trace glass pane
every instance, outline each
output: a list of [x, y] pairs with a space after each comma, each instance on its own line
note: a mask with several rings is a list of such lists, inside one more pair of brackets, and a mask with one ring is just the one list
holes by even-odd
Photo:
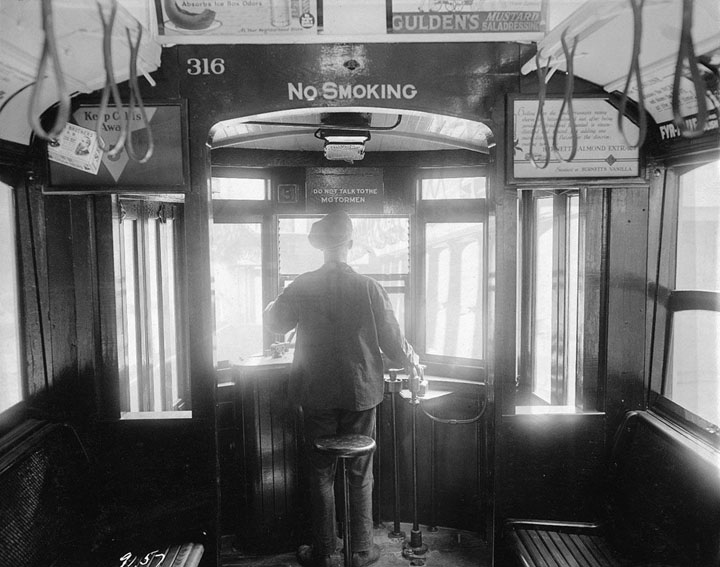
[[534, 265], [533, 298], [533, 333], [532, 355], [533, 393], [547, 403], [551, 403], [551, 385], [553, 348], [552, 325], [553, 285], [553, 244], [554, 240], [553, 225], [553, 197], [538, 198], [535, 202], [535, 227], [534, 242], [535, 246]]
[[426, 178], [421, 180], [421, 193], [420, 198], [424, 200], [467, 199], [480, 199], [486, 197], [486, 177], [457, 177], [455, 178], [434, 178], [430, 179]]
[[262, 353], [263, 345], [262, 308], [263, 310], [261, 241], [262, 227], [261, 223], [240, 223], [236, 224], [216, 224], [212, 226], [211, 251], [215, 321], [215, 363], [222, 361], [240, 362], [246, 357]]
[[426, 248], [426, 298], [425, 302], [426, 316], [426, 353], [431, 354], [478, 359], [483, 359], [484, 327], [483, 298], [484, 294], [483, 223], [428, 223], [425, 228]]
[[211, 177], [211, 183], [212, 199], [217, 200], [266, 200], [267, 196], [267, 180], [254, 178], [231, 178]]
[[704, 311], [682, 311], [674, 314], [673, 321], [671, 355], [664, 394], [679, 405], [711, 423], [720, 424], [720, 353], [718, 349], [720, 342], [720, 313]]
[[576, 393], [577, 367], [577, 346], [579, 286], [578, 278], [579, 246], [579, 195], [568, 196], [567, 211], [566, 257], [566, 281], [567, 297], [565, 329], [566, 369], [566, 405], [575, 405]]
[[180, 367], [178, 362], [177, 321], [175, 306], [176, 302], [175, 252], [174, 229], [175, 220], [169, 219], [161, 226], [162, 243], [164, 247], [162, 253], [164, 260], [164, 291], [165, 313], [164, 338], [165, 366], [165, 374], [171, 383], [165, 385], [166, 389], [170, 387], [170, 402], [171, 406], [166, 409], [171, 409], [182, 400], [186, 408], [190, 396], [190, 392], [181, 391], [180, 384]]
[[158, 264], [158, 275], [161, 286], [161, 295], [158, 308], [162, 323], [160, 329], [161, 334], [158, 341], [162, 356], [158, 356], [162, 401], [162, 410], [171, 411], [181, 403], [186, 408], [190, 393], [180, 392], [180, 380], [177, 356], [177, 323], [175, 305], [175, 270], [174, 220], [168, 219], [164, 222], [157, 222], [160, 260]]
[[148, 320], [149, 326], [147, 330], [148, 336], [148, 367], [145, 379], [149, 383], [152, 394], [152, 404], [146, 402], [141, 409], [145, 411], [162, 411], [162, 401], [161, 344], [161, 318], [162, 305], [160, 293], [161, 287], [158, 252], [158, 220], [150, 219], [147, 226], [145, 253], [147, 257], [147, 286]]
[[2, 370], [0, 377], [0, 412], [22, 400], [22, 383], [20, 347], [20, 319], [16, 243], [14, 196], [11, 186], [0, 183], [0, 254], [4, 261], [4, 269], [0, 271], [0, 366]]
[[678, 216], [678, 230], [676, 260], [676, 289], [720, 291], [720, 162], [715, 162], [685, 173], [680, 180], [680, 198]]
[[309, 243], [307, 236], [313, 223], [320, 219], [320, 215], [315, 217], [287, 218], [280, 218], [278, 222], [278, 270], [280, 275], [295, 275], [318, 269], [323, 263], [323, 256], [322, 252], [312, 247]]
[[393, 292], [388, 294], [397, 320], [402, 331], [405, 335], [405, 302], [406, 294], [398, 292]]
[[[378, 274], [407, 274], [409, 270], [410, 247], [409, 242], [409, 219], [405, 217], [353, 217], [353, 246], [349, 253], [348, 264], [360, 273], [369, 275]], [[278, 259], [280, 276], [298, 274], [319, 268], [323, 262], [322, 252], [310, 246], [307, 238], [311, 225], [321, 218], [321, 216], [296, 218], [280, 218], [278, 229]]]
[[139, 389], [139, 367], [138, 363], [140, 350], [138, 342], [140, 335], [138, 327], [139, 323], [142, 319], [138, 311], [139, 307], [137, 301], [139, 291], [138, 286], [138, 277], [136, 273], [137, 252], [136, 247], [136, 238], [138, 222], [125, 219], [122, 224], [122, 228], [124, 259], [124, 279], [118, 289], [122, 290], [122, 300], [124, 304], [126, 352], [125, 361], [128, 367], [121, 369], [121, 375], [127, 376], [127, 384], [125, 388], [129, 396], [127, 403], [130, 407], [122, 407], [121, 411], [140, 412]]

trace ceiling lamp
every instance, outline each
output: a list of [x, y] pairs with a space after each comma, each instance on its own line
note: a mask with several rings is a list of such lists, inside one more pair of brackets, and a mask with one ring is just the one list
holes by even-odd
[[314, 136], [320, 139], [324, 140], [324, 155], [327, 160], [339, 160], [351, 162], [363, 160], [365, 152], [365, 144], [371, 137], [369, 131], [361, 130], [352, 130], [329, 128], [319, 128]]

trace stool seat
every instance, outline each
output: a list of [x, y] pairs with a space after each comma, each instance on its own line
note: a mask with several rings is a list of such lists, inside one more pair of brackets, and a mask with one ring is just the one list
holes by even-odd
[[314, 446], [317, 451], [324, 454], [342, 458], [350, 458], [363, 456], [372, 452], [376, 446], [375, 440], [368, 436], [357, 434], [341, 434], [319, 437], [314, 440]]

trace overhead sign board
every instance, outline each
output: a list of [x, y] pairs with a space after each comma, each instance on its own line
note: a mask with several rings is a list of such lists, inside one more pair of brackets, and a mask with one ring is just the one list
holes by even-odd
[[155, 0], [158, 39], [164, 43], [212, 43], [214, 38], [222, 37], [251, 38], [261, 36], [267, 36], [275, 42], [283, 42], [287, 39], [295, 40], [318, 31], [318, 19], [322, 4], [322, 0]]
[[360, 2], [348, 2], [344, 0], [154, 0], [155, 38], [160, 44], [327, 43], [356, 42], [412, 42], [459, 41], [530, 41], [542, 39], [547, 28], [547, 0], [364, 0]]
[[[179, 104], [145, 105], [147, 123], [137, 108], [131, 111], [127, 106], [101, 108], [96, 105], [81, 105], [75, 110], [58, 148], [49, 147], [49, 185], [47, 190], [51, 192], [83, 192], [97, 188], [119, 190], [141, 190], [146, 187], [159, 191], [178, 192], [187, 189], [188, 170], [185, 152], [186, 143], [183, 132], [186, 122], [184, 105]], [[122, 127], [127, 127], [127, 136], [132, 136], [137, 155], [142, 155], [147, 151], [150, 131], [154, 142], [152, 155], [143, 163], [131, 159], [124, 146], [117, 154], [99, 152], [101, 142], [96, 133], [98, 129], [104, 145], [110, 149], [119, 140]]]
[[338, 209], [358, 213], [383, 213], [384, 192], [383, 175], [382, 169], [357, 167], [349, 168], [309, 168], [306, 177], [306, 212], [326, 212]]
[[432, 34], [457, 34], [540, 33], [545, 31], [546, 20], [543, 0], [523, 0], [500, 2], [493, 0], [388, 0], [388, 32], [392, 34], [411, 34], [415, 35]]

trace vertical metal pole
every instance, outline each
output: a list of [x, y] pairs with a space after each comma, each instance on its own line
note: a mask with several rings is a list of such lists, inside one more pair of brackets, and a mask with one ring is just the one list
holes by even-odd
[[430, 453], [431, 457], [430, 470], [430, 486], [431, 512], [430, 523], [428, 527], [428, 531], [433, 532], [437, 532], [437, 516], [436, 473], [436, 428], [435, 421], [430, 420], [431, 431], [430, 434]]
[[425, 555], [428, 551], [428, 547], [422, 543], [422, 534], [419, 528], [418, 513], [418, 482], [417, 459], [417, 413], [420, 402], [418, 398], [418, 393], [422, 377], [412, 373], [409, 379], [409, 388], [411, 393], [412, 417], [411, 437], [412, 449], [412, 476], [413, 508], [413, 523], [409, 545], [406, 541], [404, 545], [403, 555], [407, 558], [411, 558]]
[[397, 395], [394, 391], [391, 395], [392, 434], [393, 436], [392, 442], [393, 458], [393, 475], [394, 491], [393, 514], [394, 521], [393, 530], [388, 536], [398, 538], [405, 538], [405, 533], [400, 530], [400, 521], [399, 502], [400, 498], [399, 475], [399, 458], [397, 444], [396, 400]]
[[389, 379], [386, 379], [386, 384], [391, 397], [391, 423], [393, 466], [393, 531], [388, 532], [388, 538], [402, 540], [405, 538], [405, 533], [400, 528], [400, 514], [399, 510], [400, 494], [399, 459], [397, 436], [397, 396], [403, 381], [397, 378], [398, 369], [389, 369]]
[[351, 544], [350, 521], [350, 506], [349, 489], [346, 465], [346, 458], [340, 458], [343, 483], [344, 505], [343, 540], [344, 538], [344, 567], [352, 567], [352, 551]]
[[419, 528], [418, 513], [418, 486], [417, 463], [417, 415], [418, 403], [413, 399], [412, 418], [412, 460], [411, 464], [412, 468], [412, 481], [413, 503], [413, 524], [411, 532], [411, 536], [410, 547], [415, 548], [422, 547], [422, 534]]

